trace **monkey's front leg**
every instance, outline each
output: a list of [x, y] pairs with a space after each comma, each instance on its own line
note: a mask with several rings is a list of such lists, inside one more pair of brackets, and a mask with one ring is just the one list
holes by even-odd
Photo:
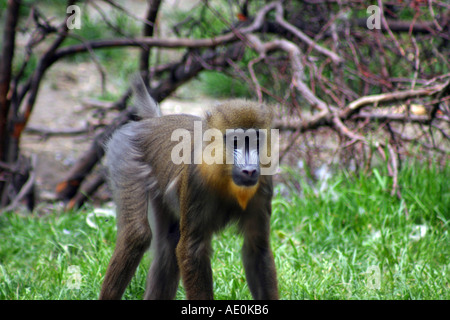
[[257, 243], [245, 238], [242, 252], [243, 254], [244, 269], [245, 268], [248, 285], [254, 299], [259, 300], [275, 300], [279, 299], [275, 265], [273, 255], [268, 244], [263, 241]]
[[[249, 214], [247, 219], [243, 219], [243, 224], [244, 242], [242, 250], [243, 262], [246, 274], [248, 285], [253, 297], [258, 300], [277, 299], [279, 298], [276, 271], [273, 255], [270, 246], [270, 214], [263, 212], [259, 213], [255, 211], [253, 215]], [[270, 202], [266, 205], [270, 209]]]
[[181, 237], [177, 247], [177, 257], [183, 283], [186, 293], [187, 300], [202, 300], [213, 299], [213, 279], [210, 259], [211, 245], [210, 246], [211, 238], [212, 237], [190, 233], [181, 228]]

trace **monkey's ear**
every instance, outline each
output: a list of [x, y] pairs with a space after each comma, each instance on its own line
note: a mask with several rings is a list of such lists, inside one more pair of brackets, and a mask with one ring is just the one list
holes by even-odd
[[209, 110], [205, 112], [205, 117], [206, 121], [209, 121], [212, 116], [212, 112]]

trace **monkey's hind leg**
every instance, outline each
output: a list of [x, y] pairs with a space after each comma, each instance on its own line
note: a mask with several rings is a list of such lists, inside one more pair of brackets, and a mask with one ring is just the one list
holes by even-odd
[[105, 277], [100, 295], [100, 299], [120, 299], [134, 274], [141, 260], [143, 255], [150, 245], [152, 234], [147, 216], [147, 195], [143, 192], [139, 194], [138, 189], [126, 188], [122, 192], [116, 189], [115, 198], [118, 204], [117, 208], [118, 212], [118, 231], [115, 250], [109, 264]]
[[169, 300], [174, 299], [179, 285], [180, 273], [176, 256], [176, 247], [180, 237], [179, 226], [179, 222], [171, 218], [171, 214], [168, 210], [160, 209], [164, 206], [159, 206], [154, 205], [150, 213], [153, 214], [155, 224], [152, 228], [154, 235], [154, 240], [155, 254], [149, 271], [144, 299], [153, 300], [157, 299], [164, 300]]
[[139, 228], [135, 228], [128, 226], [121, 230], [118, 234], [116, 247], [113, 255], [111, 259], [105, 276], [100, 295], [100, 299], [120, 299], [133, 276], [141, 260], [143, 255], [150, 245], [151, 239], [151, 229], [143, 223]]

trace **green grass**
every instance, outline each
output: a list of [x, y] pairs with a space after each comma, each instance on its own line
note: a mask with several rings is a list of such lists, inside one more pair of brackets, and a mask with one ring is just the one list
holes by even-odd
[[[392, 180], [381, 167], [368, 176], [358, 176], [343, 172], [328, 180], [326, 188], [307, 184], [304, 178], [293, 176], [301, 186], [301, 192], [290, 191], [288, 195], [281, 196], [281, 187], [273, 200], [272, 243], [278, 274], [281, 299], [450, 299], [450, 247], [449, 231], [450, 209], [449, 166], [440, 169], [412, 163], [401, 171], [402, 200], [389, 196]], [[0, 299], [97, 299], [105, 269], [113, 250], [115, 237], [115, 219], [97, 218], [98, 229], [91, 228], [85, 221], [90, 209], [72, 213], [53, 213], [43, 217], [7, 213], [0, 217]], [[232, 227], [215, 237], [213, 262], [215, 299], [252, 299], [246, 283], [240, 255], [242, 240]], [[151, 254], [147, 254], [125, 295], [125, 299], [142, 299]], [[80, 289], [70, 287], [70, 266], [77, 266], [81, 278]], [[184, 293], [181, 284], [176, 299], [184, 299]]]
[[[450, 191], [448, 180], [450, 171], [448, 167], [441, 171], [434, 168], [423, 168], [417, 165], [401, 171], [402, 200], [390, 196], [386, 187], [391, 179], [376, 169], [370, 177], [354, 177], [344, 174], [328, 182], [329, 187], [322, 193], [302, 182], [303, 196], [295, 196], [290, 199], [275, 197], [273, 229], [275, 234], [282, 238], [273, 245], [277, 256], [282, 294], [287, 299], [450, 299], [449, 247]], [[374, 277], [373, 268], [380, 270], [380, 289], [373, 289]]]

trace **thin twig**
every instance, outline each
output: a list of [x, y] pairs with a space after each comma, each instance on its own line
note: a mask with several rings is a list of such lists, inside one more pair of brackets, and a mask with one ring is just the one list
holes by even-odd
[[344, 59], [340, 57], [334, 52], [327, 49], [319, 45], [300, 30], [296, 27], [286, 21], [283, 17], [283, 7], [280, 1], [276, 5], [276, 22], [282, 26], [282, 27], [290, 32], [315, 50], [329, 57], [334, 62], [332, 63], [338, 64], [343, 63]]

